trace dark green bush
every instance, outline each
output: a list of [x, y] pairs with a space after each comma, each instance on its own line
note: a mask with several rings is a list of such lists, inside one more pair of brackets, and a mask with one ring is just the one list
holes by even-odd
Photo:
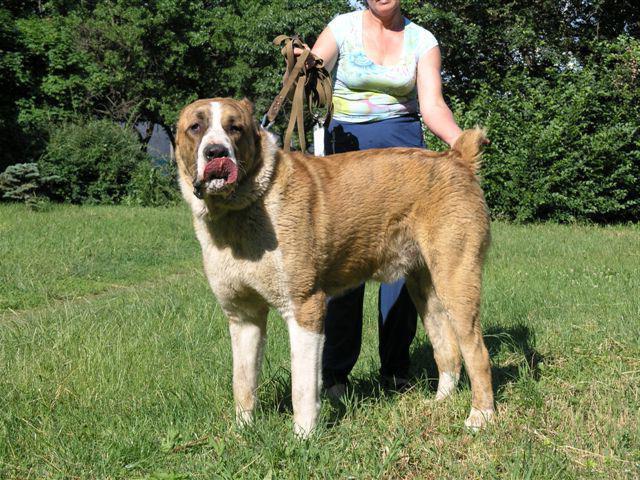
[[56, 179], [45, 184], [45, 192], [52, 200], [76, 203], [115, 204], [124, 201], [145, 205], [155, 205], [170, 197], [171, 179], [157, 170], [151, 163], [151, 159], [142, 149], [139, 139], [134, 132], [108, 120], [90, 120], [83, 123], [69, 123], [58, 129], [53, 130], [45, 152], [38, 163], [42, 174]]
[[492, 143], [486, 152], [482, 170], [483, 186], [494, 217], [523, 221], [550, 220], [563, 222], [581, 220], [600, 222], [637, 221], [640, 217], [640, 66], [640, 40], [622, 37], [615, 43], [603, 45], [599, 53], [589, 64], [562, 71], [548, 71], [545, 80], [531, 78], [521, 72], [513, 72], [503, 82], [504, 90], [481, 89], [469, 105], [459, 106], [465, 125], [483, 124], [488, 127]]
[[105, 120], [90, 120], [84, 123], [69, 123], [52, 130], [51, 137], [44, 154], [38, 162], [42, 173], [56, 176], [57, 180], [47, 185], [47, 193], [52, 199], [74, 203], [117, 203], [126, 196], [129, 183], [134, 170], [139, 163], [148, 161], [134, 132], [126, 131], [115, 123]]
[[179, 198], [179, 193], [176, 180], [176, 173], [173, 168], [162, 168], [153, 165], [149, 162], [143, 162], [138, 165], [132, 176], [125, 203], [133, 205], [146, 206], [161, 206], [171, 204], [177, 202]]

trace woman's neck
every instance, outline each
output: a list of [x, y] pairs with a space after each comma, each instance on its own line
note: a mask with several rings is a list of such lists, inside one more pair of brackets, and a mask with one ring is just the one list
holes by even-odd
[[395, 10], [388, 15], [383, 16], [377, 15], [370, 9], [365, 10], [365, 15], [368, 15], [370, 22], [378, 25], [382, 28], [389, 30], [402, 30], [404, 24], [404, 20], [400, 9]]

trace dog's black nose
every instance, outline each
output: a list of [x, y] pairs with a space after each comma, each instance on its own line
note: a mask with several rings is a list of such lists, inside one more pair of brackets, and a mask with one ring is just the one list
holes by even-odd
[[203, 152], [206, 159], [209, 160], [216, 158], [223, 157], [228, 157], [229, 153], [228, 149], [224, 146], [220, 144], [210, 144], [205, 147]]

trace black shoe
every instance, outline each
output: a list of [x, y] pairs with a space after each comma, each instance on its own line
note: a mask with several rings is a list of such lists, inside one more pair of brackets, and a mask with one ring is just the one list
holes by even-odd
[[389, 391], [401, 393], [406, 391], [411, 388], [411, 384], [409, 379], [400, 376], [392, 375], [381, 375], [381, 383], [384, 389]]
[[334, 383], [333, 385], [325, 389], [325, 394], [330, 401], [335, 402], [339, 402], [345, 397], [347, 387], [346, 383]]

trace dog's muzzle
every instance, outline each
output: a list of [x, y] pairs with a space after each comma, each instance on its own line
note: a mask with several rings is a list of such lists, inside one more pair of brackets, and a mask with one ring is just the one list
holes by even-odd
[[193, 193], [198, 199], [203, 199], [205, 195], [211, 195], [228, 196], [236, 187], [236, 182], [238, 178], [238, 167], [234, 161], [228, 156], [217, 157], [212, 155], [227, 152], [225, 148], [225, 152], [220, 152], [216, 151], [211, 154], [206, 153], [207, 161], [202, 177], [196, 175], [193, 180]]

